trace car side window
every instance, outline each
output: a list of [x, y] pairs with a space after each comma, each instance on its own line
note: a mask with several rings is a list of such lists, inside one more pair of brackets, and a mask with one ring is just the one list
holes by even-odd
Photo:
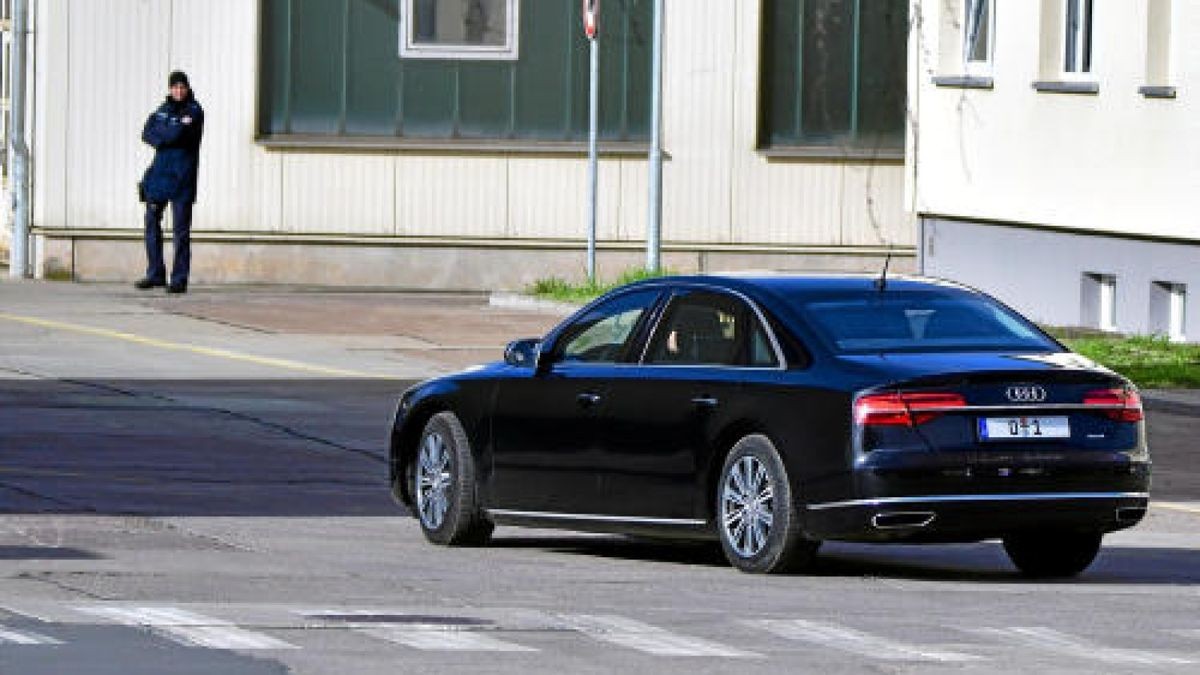
[[653, 307], [659, 296], [659, 292], [654, 290], [629, 293], [620, 296], [595, 307], [566, 330], [558, 352], [562, 361], [589, 363], [614, 363], [622, 360], [629, 347], [637, 326], [644, 315]]
[[645, 360], [647, 364], [670, 365], [704, 365], [768, 367], [776, 365], [777, 361], [769, 339], [757, 316], [743, 301], [726, 294], [706, 292], [693, 292], [675, 299], [657, 330]]

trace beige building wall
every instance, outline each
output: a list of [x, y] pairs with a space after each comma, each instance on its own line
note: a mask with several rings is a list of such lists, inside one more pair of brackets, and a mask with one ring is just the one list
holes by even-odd
[[[271, 282], [406, 286], [519, 287], [548, 273], [579, 277], [584, 267], [586, 162], [582, 153], [466, 152], [268, 149], [255, 142], [259, 4], [250, 0], [43, 0], [37, 4], [35, 228], [41, 271], [64, 268], [80, 279], [133, 279], [141, 272], [141, 211], [134, 188], [152, 154], [138, 139], [143, 121], [165, 92], [165, 77], [172, 68], [187, 71], [207, 115], [194, 229], [195, 282]], [[666, 2], [664, 238], [667, 264], [684, 272], [702, 268], [873, 269], [890, 249], [911, 260], [916, 229], [904, 203], [904, 167], [894, 162], [770, 159], [757, 148], [760, 3], [723, 0]], [[642, 157], [613, 154], [602, 159], [600, 178], [601, 273], [610, 277], [641, 261], [647, 210], [647, 166]], [[529, 252], [530, 265], [511, 264], [520, 250]], [[458, 266], [458, 274], [434, 273], [441, 265]]]
[[[910, 150], [909, 198], [916, 213], [1127, 234], [1200, 239], [1200, 97], [1200, 42], [1188, 38], [1186, 28], [1200, 26], [1200, 3], [1183, 0], [1123, 0], [1119, 2], [1095, 2], [1093, 73], [1073, 79], [1097, 84], [1096, 94], [1058, 93], [1034, 90], [1034, 81], [1069, 79], [1058, 72], [1062, 51], [1061, 0], [997, 1], [992, 89], [936, 85], [934, 78], [963, 75], [960, 33], [962, 0], [914, 0], [912, 14], [920, 17], [910, 93], [918, 103], [917, 129]], [[1147, 84], [1176, 86], [1177, 98], [1151, 98], [1138, 93]], [[1173, 19], [1155, 35], [1151, 15], [1166, 11]], [[1166, 71], [1157, 75], [1163, 54], [1170, 55]]]
[[1200, 4], [1190, 0], [1129, 0], [1093, 3], [1091, 73], [1064, 73], [1066, 0], [995, 0], [994, 51], [991, 65], [963, 65], [963, 0], [914, 0], [911, 7], [919, 32], [912, 45], [909, 92], [916, 122], [910, 137], [906, 198], [920, 222], [919, 250], [921, 271], [980, 287], [1043, 323], [1125, 333], [1158, 334], [1177, 341], [1200, 341], [1200, 214], [1200, 42], [1189, 39], [1189, 29], [1200, 25]]

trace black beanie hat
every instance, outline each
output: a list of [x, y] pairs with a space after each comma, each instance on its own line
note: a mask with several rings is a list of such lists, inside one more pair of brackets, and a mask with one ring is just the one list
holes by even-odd
[[170, 73], [168, 80], [168, 88], [177, 84], [182, 84], [190, 89], [190, 84], [187, 75], [182, 71], [177, 70]]

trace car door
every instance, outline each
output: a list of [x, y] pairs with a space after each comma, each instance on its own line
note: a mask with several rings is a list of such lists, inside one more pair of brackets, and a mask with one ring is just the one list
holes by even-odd
[[527, 369], [499, 383], [493, 413], [492, 466], [489, 503], [492, 509], [565, 514], [592, 514], [601, 502], [601, 477], [598, 471], [601, 454], [601, 426], [609, 395], [609, 382], [613, 373], [630, 367], [631, 349], [647, 329], [647, 323], [663, 292], [657, 289], [642, 289], [624, 293], [598, 304], [552, 334], [539, 368]]
[[647, 343], [641, 365], [617, 374], [611, 381], [605, 414], [602, 465], [606, 514], [684, 520], [703, 519], [708, 496], [703, 481], [716, 436], [731, 423], [754, 415], [749, 402], [738, 393], [747, 370], [776, 369], [780, 363], [777, 351], [758, 317], [745, 300], [733, 294], [715, 290], [682, 289], [674, 295]]

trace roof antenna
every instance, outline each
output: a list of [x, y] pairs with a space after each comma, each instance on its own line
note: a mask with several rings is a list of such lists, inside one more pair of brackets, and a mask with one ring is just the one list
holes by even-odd
[[893, 254], [889, 251], [886, 256], [884, 265], [879, 278], [875, 280], [874, 284], [877, 290], [881, 292], [885, 291], [887, 286], [887, 275], [890, 263]]

